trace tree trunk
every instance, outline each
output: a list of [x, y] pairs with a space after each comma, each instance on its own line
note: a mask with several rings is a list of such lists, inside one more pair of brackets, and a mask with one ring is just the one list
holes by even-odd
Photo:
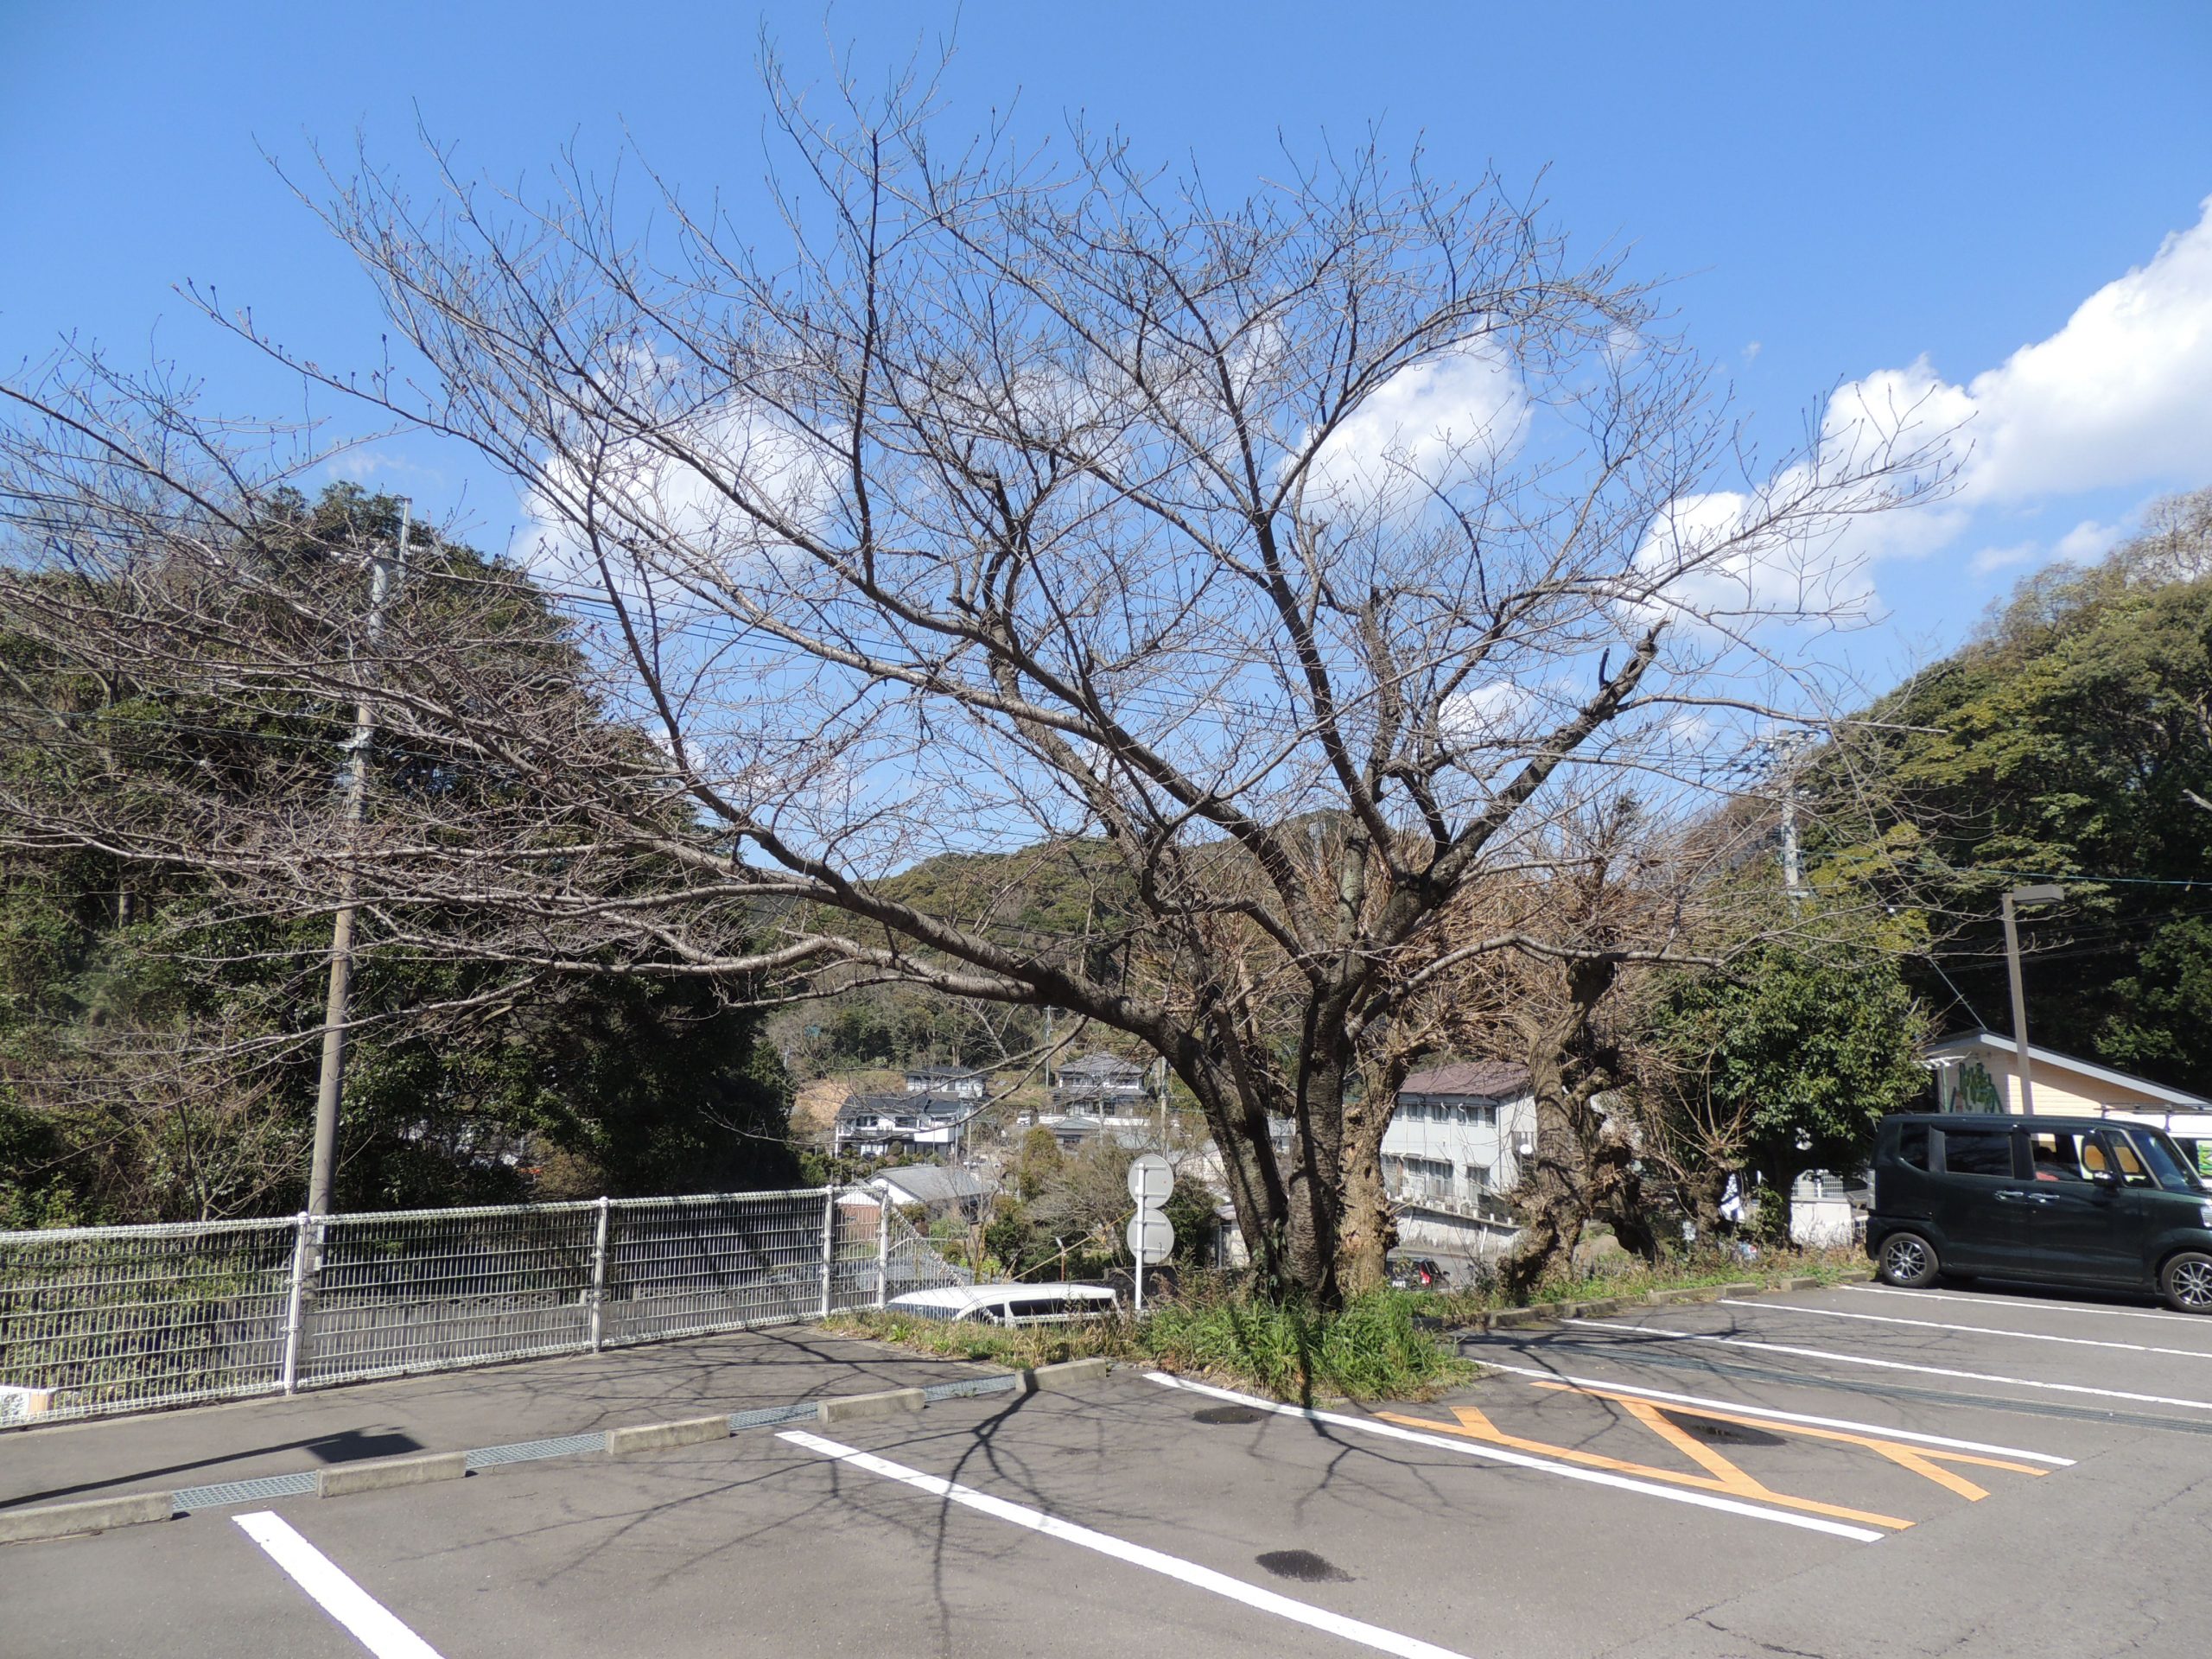
[[1570, 1261], [1584, 1227], [1598, 1208], [1634, 1217], [1643, 1236], [1644, 1254], [1649, 1252], [1649, 1228], [1642, 1223], [1640, 1185], [1630, 1166], [1633, 1154], [1624, 1138], [1609, 1130], [1591, 1101], [1606, 1079], [1592, 1043], [1592, 1015], [1618, 974], [1616, 963], [1586, 958], [1567, 965], [1564, 1004], [1531, 1033], [1529, 1065], [1537, 1121], [1535, 1155], [1524, 1168], [1517, 1193], [1523, 1213], [1522, 1236], [1502, 1268], [1502, 1282], [1510, 1294], [1524, 1296], [1560, 1265]]
[[1382, 1286], [1388, 1279], [1388, 1252], [1397, 1243], [1397, 1235], [1381, 1168], [1380, 1147], [1394, 1105], [1393, 1093], [1382, 1093], [1345, 1105], [1343, 1160], [1344, 1196], [1337, 1250], [1337, 1281], [1342, 1293], [1350, 1296]]
[[1286, 1291], [1324, 1306], [1335, 1306], [1340, 1299], [1337, 1269], [1344, 1196], [1344, 1096], [1347, 1069], [1340, 1054], [1312, 1055], [1312, 1046], [1300, 1078], [1298, 1128], [1292, 1146], [1292, 1166], [1287, 1177]]

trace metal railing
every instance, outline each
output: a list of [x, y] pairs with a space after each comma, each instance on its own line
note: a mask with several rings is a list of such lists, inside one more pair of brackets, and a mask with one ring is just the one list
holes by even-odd
[[188, 1224], [0, 1233], [0, 1426], [229, 1398], [798, 1321], [876, 1305], [904, 1291], [970, 1280], [874, 1195], [827, 1189]]

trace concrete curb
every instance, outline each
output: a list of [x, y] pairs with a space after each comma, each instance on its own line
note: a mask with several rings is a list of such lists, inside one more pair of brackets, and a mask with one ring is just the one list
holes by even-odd
[[845, 1421], [921, 1412], [928, 1402], [921, 1388], [910, 1388], [867, 1394], [827, 1398], [819, 1402], [818, 1421], [825, 1424]]
[[704, 1443], [729, 1437], [732, 1432], [728, 1413], [713, 1416], [610, 1429], [606, 1433], [606, 1451], [608, 1456], [619, 1457], [660, 1449]]
[[461, 1478], [467, 1473], [465, 1452], [453, 1452], [362, 1461], [323, 1468], [317, 1474], [316, 1496], [325, 1498]]
[[1051, 1363], [1020, 1372], [1021, 1392], [1063, 1391], [1084, 1383], [1105, 1380], [1110, 1370], [1110, 1362], [1101, 1356]]
[[171, 1519], [175, 1509], [172, 1496], [166, 1492], [137, 1494], [0, 1512], [0, 1544], [47, 1540], [99, 1532], [124, 1526]]

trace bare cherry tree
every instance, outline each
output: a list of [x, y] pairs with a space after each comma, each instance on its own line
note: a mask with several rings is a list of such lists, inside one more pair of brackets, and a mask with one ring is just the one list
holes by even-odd
[[[1332, 1298], [1345, 1240], [1371, 1271], [1382, 1231], [1376, 1109], [1346, 1103], [1408, 1057], [1398, 1021], [1452, 969], [1505, 950], [1563, 964], [1668, 956], [1675, 940], [1444, 931], [1478, 888], [1559, 877], [1561, 818], [1594, 794], [1633, 790], [1652, 812], [1693, 812], [1761, 722], [1811, 708], [1801, 658], [1849, 606], [1825, 550], [1844, 520], [1916, 498], [1941, 481], [1900, 410], [1831, 425], [1774, 466], [1743, 455], [1713, 383], [1612, 259], [1586, 260], [1492, 180], [1459, 189], [1363, 149], [1229, 199], [1090, 131], [1028, 149], [1001, 134], [948, 146], [925, 86], [823, 115], [772, 75], [780, 120], [772, 246], [667, 187], [640, 213], [573, 170], [541, 201], [446, 177], [428, 205], [365, 164], [317, 209], [373, 280], [404, 358], [357, 379], [290, 359], [303, 374], [471, 448], [515, 479], [538, 524], [528, 569], [568, 617], [567, 654], [532, 672], [502, 642], [499, 582], [422, 572], [372, 651], [354, 589], [249, 561], [264, 485], [217, 434], [79, 373], [17, 388], [9, 606], [49, 647], [210, 697], [300, 696], [347, 709], [372, 675], [387, 750], [512, 788], [382, 787], [357, 836], [245, 809], [88, 827], [18, 791], [6, 810], [39, 835], [99, 834], [228, 874], [245, 904], [314, 909], [347, 873], [362, 904], [364, 950], [463, 954], [527, 975], [555, 966], [727, 978], [882, 976], [981, 1001], [1064, 1008], [1162, 1055], [1205, 1111], [1254, 1261], [1274, 1290]], [[940, 884], [921, 902], [901, 876], [932, 855], [1017, 850], [1095, 895], [1078, 918], [1039, 930], [989, 881]]]

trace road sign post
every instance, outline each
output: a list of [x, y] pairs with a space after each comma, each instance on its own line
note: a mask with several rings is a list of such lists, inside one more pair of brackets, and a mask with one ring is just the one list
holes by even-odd
[[1138, 1209], [1128, 1223], [1125, 1236], [1134, 1261], [1135, 1315], [1142, 1317], [1145, 1269], [1149, 1264], [1166, 1259], [1174, 1246], [1174, 1228], [1164, 1211], [1165, 1203], [1173, 1190], [1174, 1173], [1167, 1160], [1156, 1154], [1143, 1154], [1132, 1161], [1128, 1176], [1128, 1189]]

